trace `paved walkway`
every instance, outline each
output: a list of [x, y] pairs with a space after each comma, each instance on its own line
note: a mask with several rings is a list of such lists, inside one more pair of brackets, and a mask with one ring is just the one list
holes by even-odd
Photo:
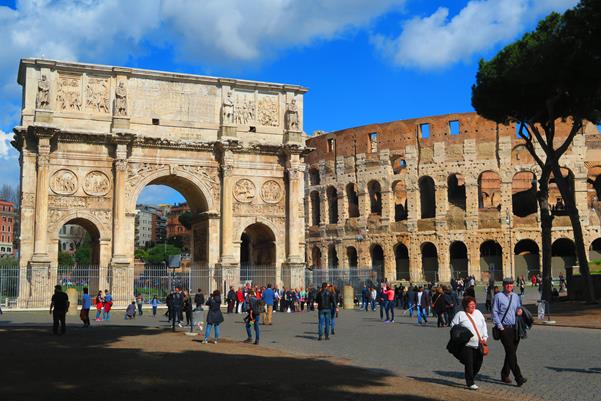
[[[345, 359], [354, 365], [367, 368], [380, 368], [424, 382], [433, 382], [453, 387], [463, 386], [462, 367], [445, 349], [448, 338], [448, 329], [437, 329], [433, 320], [426, 326], [418, 326], [413, 318], [398, 312], [394, 325], [380, 322], [378, 312], [342, 311], [336, 323], [336, 335], [329, 341], [316, 342], [316, 313], [275, 313], [273, 327], [262, 326], [262, 336], [261, 345], [288, 352], [318, 356], [333, 356]], [[601, 377], [601, 331], [589, 329], [535, 326], [528, 339], [520, 343], [518, 357], [524, 374], [530, 381], [520, 389], [502, 384], [499, 379], [504, 354], [500, 342], [491, 341], [490, 354], [486, 359], [479, 380], [482, 392], [513, 400], [517, 394], [525, 395], [531, 399], [592, 401], [601, 399], [599, 384]], [[48, 313], [36, 312], [6, 313], [0, 317], [0, 326], [38, 324], [50, 321]], [[119, 310], [110, 322], [92, 322], [92, 325], [139, 325], [167, 328], [168, 323], [162, 318], [154, 319], [147, 314], [133, 321], [123, 321], [123, 313]], [[241, 315], [227, 315], [222, 328], [222, 336], [234, 340], [244, 340], [245, 334]], [[69, 324], [79, 325], [78, 316], [69, 317]]]

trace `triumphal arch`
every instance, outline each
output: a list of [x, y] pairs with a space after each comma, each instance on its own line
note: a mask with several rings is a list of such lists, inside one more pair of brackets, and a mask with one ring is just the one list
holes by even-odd
[[[120, 301], [127, 302], [133, 294], [134, 223], [138, 196], [146, 185], [163, 184], [178, 190], [187, 200], [193, 213], [191, 257], [193, 261], [221, 270], [220, 281], [233, 284], [239, 283], [242, 237], [256, 248], [257, 263], [278, 267], [276, 281], [285, 285], [301, 286], [304, 266], [304, 167], [303, 98], [306, 89], [299, 86], [36, 59], [23, 59], [20, 65], [18, 81], [23, 88], [22, 117], [13, 143], [20, 153], [21, 179], [20, 306], [45, 305], [56, 282], [59, 229], [65, 224], [79, 224], [91, 232], [95, 245], [92, 259], [111, 276], [111, 290], [121, 294]], [[99, 288], [103, 288], [106, 278], [100, 277]]]

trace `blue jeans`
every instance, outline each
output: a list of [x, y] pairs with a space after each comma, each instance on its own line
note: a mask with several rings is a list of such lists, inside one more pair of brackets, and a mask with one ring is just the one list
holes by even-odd
[[180, 320], [179, 316], [181, 312], [181, 307], [174, 307], [176, 306], [172, 307], [172, 313], [171, 317], [172, 323], [172, 330], [175, 331], [176, 322], [180, 324]]
[[409, 316], [412, 317], [413, 315], [414, 306], [412, 302], [408, 302], [408, 304]]
[[[260, 335], [260, 315], [256, 315], [258, 316], [255, 316], [254, 325], [255, 337], [255, 341], [259, 341]], [[247, 338], [252, 339], [251, 326], [250, 320], [249, 322], [246, 322], [246, 326]]]
[[103, 311], [103, 320], [110, 320], [110, 311], [106, 312], [108, 311]]
[[[394, 301], [388, 301], [386, 305], [386, 320], [394, 320], [394, 308], [395, 306]], [[389, 311], [391, 315], [389, 319]]]
[[374, 311], [375, 311], [376, 305], [375, 307], [376, 303], [375, 300], [372, 299], [370, 302], [371, 304], [371, 310]]
[[368, 310], [369, 301], [365, 298], [363, 298], [362, 303], [362, 309], [365, 309], [365, 311], [369, 311]]
[[153, 316], [156, 316], [157, 310], [157, 306], [153, 306], [152, 309]]
[[318, 315], [319, 320], [318, 331], [319, 337], [322, 337], [324, 333], [324, 323], [325, 325], [325, 329], [326, 337], [328, 337], [330, 332], [330, 327], [332, 314], [330, 309], [325, 309], [323, 310], [319, 310]]
[[330, 333], [334, 333], [335, 329], [336, 311], [336, 310], [334, 307], [331, 311], [331, 320], [330, 325], [331, 329]]
[[209, 336], [210, 338], [211, 328], [214, 328], [214, 338], [216, 341], [219, 337], [220, 328], [219, 330], [219, 324], [215, 324], [207, 323], [205, 333], [205, 340], [208, 340]]
[[427, 323], [427, 317], [428, 317], [427, 313], [427, 309], [418, 305], [417, 308], [417, 319], [420, 324], [422, 319], [424, 320], [424, 323]]

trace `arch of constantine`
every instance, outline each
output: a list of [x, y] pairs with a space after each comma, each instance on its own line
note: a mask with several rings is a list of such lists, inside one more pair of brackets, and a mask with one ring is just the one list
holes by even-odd
[[[306, 257], [308, 266], [317, 269], [365, 268], [388, 280], [449, 281], [452, 276], [474, 275], [477, 280], [485, 280], [492, 274], [499, 280], [503, 275], [524, 276], [539, 271], [542, 258], [539, 215], [536, 194], [538, 171], [522, 140], [517, 138], [515, 125], [497, 125], [470, 112], [375, 124], [315, 135], [306, 141], [312, 152], [307, 155], [306, 196]], [[570, 178], [582, 221], [586, 245], [592, 260], [601, 258], [601, 135], [594, 125], [588, 124], [575, 138], [572, 146], [563, 159], [565, 176]], [[571, 225], [555, 182], [550, 179], [549, 203], [553, 208], [553, 274], [556, 278], [560, 272], [576, 263]], [[561, 123], [556, 134], [560, 139], [568, 134], [570, 128]]]
[[275, 282], [296, 286], [302, 283], [304, 267], [304, 169], [303, 96], [307, 89], [298, 86], [35, 59], [23, 59], [20, 65], [18, 81], [23, 88], [22, 124], [15, 128], [14, 145], [20, 153], [21, 177], [21, 217], [19, 306], [45, 306], [56, 282], [59, 231], [64, 224], [80, 224], [92, 237], [94, 263], [108, 268], [100, 275], [97, 288], [111, 288], [113, 293], [126, 294], [121, 301], [126, 302], [133, 294], [134, 223], [137, 198], [146, 185], [163, 184], [178, 190], [187, 200], [193, 213], [191, 258], [203, 266], [218, 266], [222, 282], [238, 285], [240, 278], [241, 245], [251, 248], [268, 245], [269, 252], [261, 252], [261, 263], [275, 267]]

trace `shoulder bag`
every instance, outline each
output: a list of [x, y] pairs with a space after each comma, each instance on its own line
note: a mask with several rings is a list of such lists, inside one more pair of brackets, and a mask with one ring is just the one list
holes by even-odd
[[470, 321], [472, 325], [476, 331], [478, 337], [479, 347], [480, 352], [485, 356], [489, 354], [489, 349], [488, 345], [484, 342], [482, 342], [482, 339], [475, 323], [469, 313], [465, 312], [466, 315]]
[[[497, 326], [496, 324], [495, 324], [492, 329], [493, 339], [495, 340], [499, 340], [500, 338], [500, 331]], [[512, 302], [513, 294], [511, 294], [507, 308], [500, 322], [503, 324], [503, 322], [510, 308]]]

